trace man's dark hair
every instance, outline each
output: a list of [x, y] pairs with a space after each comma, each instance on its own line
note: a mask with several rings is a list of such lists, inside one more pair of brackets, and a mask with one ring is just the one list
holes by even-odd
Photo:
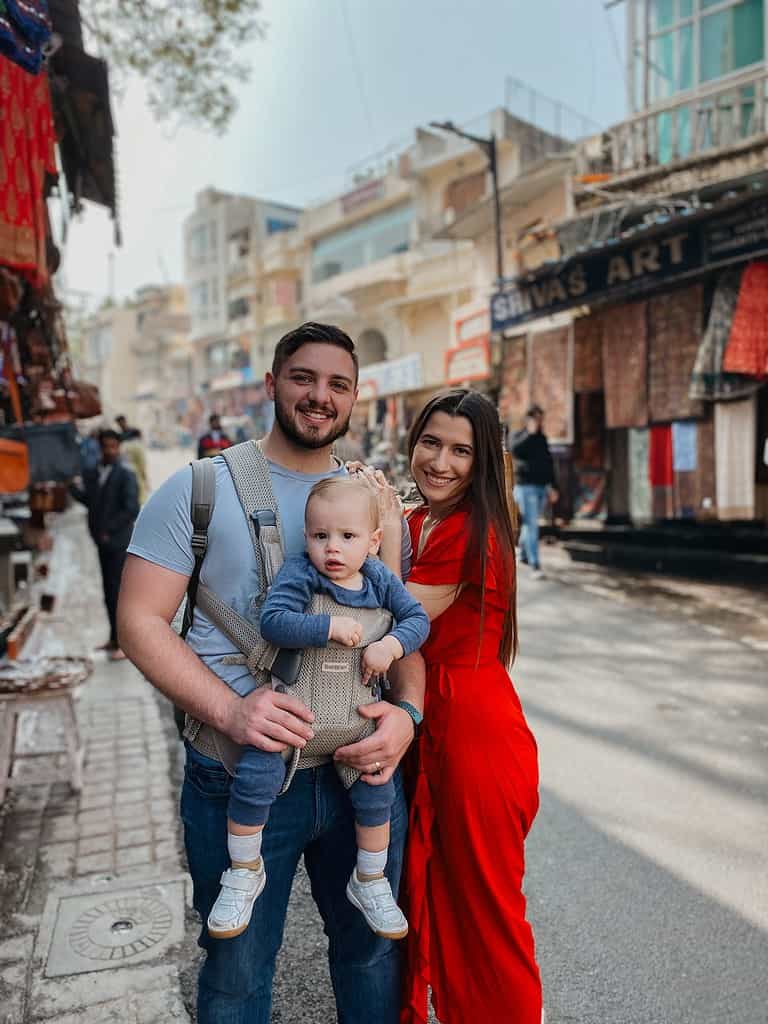
[[209, 425], [212, 429], [215, 422], [220, 422], [220, 415], [217, 413], [212, 413], [209, 417]]
[[127, 418], [124, 414], [120, 414], [115, 417], [115, 422], [120, 423], [127, 423]]
[[101, 445], [106, 440], [114, 440], [121, 442], [122, 439], [120, 433], [110, 428], [99, 430], [98, 440]]
[[531, 417], [543, 417], [544, 411], [541, 406], [535, 404], [530, 406], [526, 412], [526, 418]]
[[273, 377], [277, 377], [285, 362], [304, 345], [310, 343], [317, 343], [333, 345], [342, 349], [349, 354], [353, 362], [355, 370], [355, 382], [357, 382], [359, 365], [354, 343], [347, 333], [338, 327], [314, 322], [306, 322], [283, 336], [276, 346], [271, 370]]

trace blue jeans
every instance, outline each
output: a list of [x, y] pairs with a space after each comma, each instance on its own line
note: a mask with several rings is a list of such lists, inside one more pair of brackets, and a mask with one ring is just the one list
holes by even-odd
[[546, 503], [547, 489], [546, 485], [524, 484], [517, 484], [514, 488], [514, 497], [520, 510], [522, 525], [520, 536], [520, 544], [528, 564], [535, 569], [540, 568], [539, 555], [539, 517]]
[[[194, 905], [204, 922], [198, 944], [208, 952], [198, 980], [198, 1024], [269, 1024], [275, 963], [282, 941], [288, 899], [297, 865], [302, 854], [329, 944], [328, 954], [339, 1024], [398, 1024], [400, 997], [400, 955], [397, 943], [378, 937], [368, 928], [362, 915], [347, 900], [345, 890], [357, 857], [352, 806], [332, 764], [297, 772], [287, 793], [275, 801], [261, 847], [268, 879], [249, 926], [238, 938], [211, 940], [204, 925], [219, 891], [221, 873], [230, 866], [227, 848], [227, 810], [231, 780], [223, 766], [188, 747], [181, 806], [187, 856], [194, 887]], [[398, 772], [386, 873], [396, 894], [399, 884], [407, 825], [407, 811]]]
[[[229, 795], [228, 815], [231, 820], [241, 825], [252, 826], [264, 825], [268, 820], [272, 808], [284, 783], [286, 772], [286, 763], [279, 753], [268, 752], [252, 747], [246, 747], [237, 764]], [[392, 779], [383, 785], [373, 786], [358, 779], [347, 792], [354, 809], [356, 822], [360, 825], [372, 827], [381, 826], [390, 820], [391, 810], [396, 798], [395, 784]]]

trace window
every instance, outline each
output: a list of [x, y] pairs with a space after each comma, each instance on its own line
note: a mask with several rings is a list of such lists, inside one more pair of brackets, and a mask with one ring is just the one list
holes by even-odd
[[202, 224], [197, 226], [188, 234], [188, 250], [189, 260], [192, 265], [202, 265], [207, 261], [208, 253], [208, 224]]
[[740, 3], [702, 17], [700, 31], [700, 77], [702, 82], [711, 81], [739, 69], [762, 61], [764, 52], [763, 11], [763, 0], [741, 0]]
[[401, 206], [375, 216], [320, 240], [312, 248], [312, 281], [317, 283], [338, 274], [365, 266], [395, 253], [405, 251], [409, 248], [411, 223], [413, 218], [412, 206]]
[[655, 104], [744, 68], [760, 63], [764, 59], [765, 17], [765, 0], [635, 0], [633, 28], [634, 39], [633, 74], [636, 110], [643, 109], [647, 93], [648, 103]]
[[274, 217], [267, 217], [266, 219], [265, 226], [267, 235], [269, 235], [294, 229], [296, 225], [295, 221], [290, 221]]
[[249, 312], [249, 304], [248, 299], [244, 297], [240, 297], [230, 302], [228, 306], [228, 319], [233, 320], [247, 316]]

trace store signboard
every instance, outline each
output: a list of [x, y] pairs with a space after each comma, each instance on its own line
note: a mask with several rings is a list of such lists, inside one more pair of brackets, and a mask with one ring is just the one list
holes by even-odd
[[476, 381], [485, 380], [490, 376], [491, 368], [490, 347], [488, 335], [479, 337], [447, 350], [445, 354], [445, 375], [447, 384], [454, 385]]
[[361, 366], [359, 373], [359, 398], [385, 397], [423, 388], [422, 354], [414, 353], [388, 361]]
[[666, 233], [660, 231], [642, 241], [625, 240], [608, 244], [580, 260], [570, 260], [557, 265], [549, 272], [528, 280], [517, 278], [491, 297], [491, 327], [495, 331], [504, 331], [521, 324], [571, 308], [601, 302], [633, 298], [659, 289], [661, 285], [701, 274], [704, 269], [723, 266], [768, 253], [768, 198], [760, 198], [705, 216], [698, 216], [689, 226], [678, 216]]
[[211, 391], [223, 391], [242, 386], [244, 382], [243, 372], [239, 370], [232, 370], [228, 372], [212, 379], [209, 386]]

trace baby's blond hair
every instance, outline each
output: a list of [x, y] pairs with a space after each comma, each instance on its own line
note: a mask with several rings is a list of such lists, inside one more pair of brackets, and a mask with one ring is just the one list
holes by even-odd
[[370, 487], [361, 480], [351, 476], [336, 476], [323, 479], [313, 486], [307, 499], [305, 510], [305, 523], [307, 518], [312, 500], [317, 497], [332, 498], [338, 496], [338, 500], [343, 501], [344, 497], [354, 494], [362, 495], [368, 500], [371, 531], [377, 530], [380, 524], [379, 509], [376, 495]]

